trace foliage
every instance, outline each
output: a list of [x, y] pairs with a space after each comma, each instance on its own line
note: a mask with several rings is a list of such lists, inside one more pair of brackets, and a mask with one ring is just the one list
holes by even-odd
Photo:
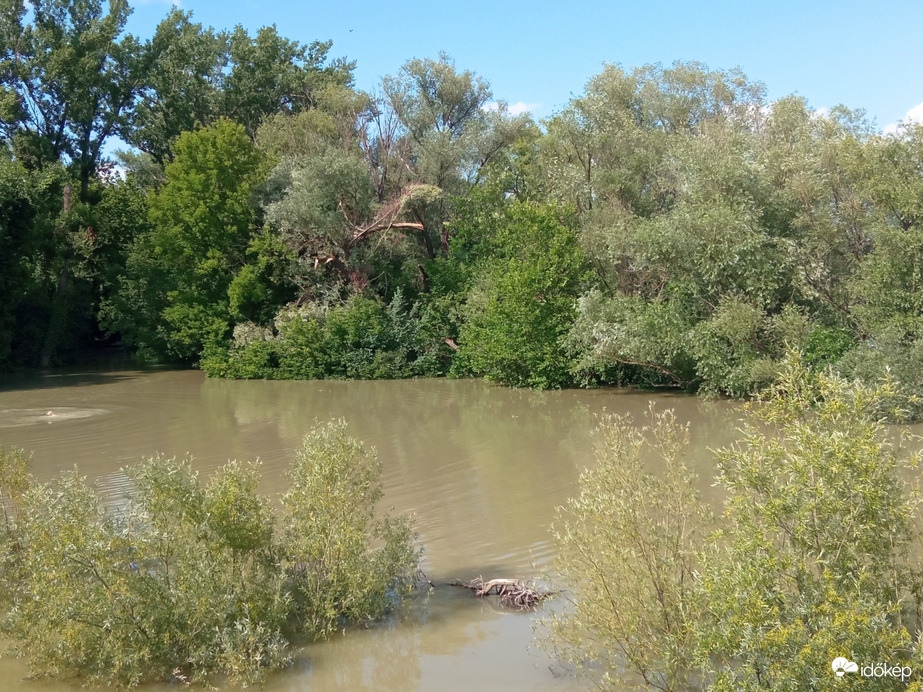
[[[154, 349], [180, 360], [194, 361], [207, 343], [222, 343], [230, 333], [232, 319], [229, 292], [237, 274], [247, 265], [249, 249], [253, 253], [257, 215], [253, 205], [253, 193], [268, 171], [263, 156], [254, 149], [242, 126], [221, 119], [214, 127], [184, 134], [175, 142], [176, 159], [166, 167], [166, 184], [149, 199], [151, 231], [137, 239], [127, 262], [130, 270], [124, 281], [121, 298], [112, 304], [110, 326]], [[235, 308], [239, 314], [247, 303], [261, 303], [259, 275], [263, 270], [255, 266], [235, 287]], [[137, 318], [139, 310], [150, 322], [149, 327]]]
[[395, 379], [418, 376], [437, 376], [445, 373], [448, 366], [448, 348], [444, 342], [447, 326], [438, 311], [419, 304], [408, 305], [399, 290], [387, 307], [377, 300], [356, 296], [342, 304], [326, 309], [317, 306], [283, 310], [275, 320], [275, 330], [239, 325], [235, 330], [235, 340], [230, 349], [208, 349], [202, 363], [203, 370], [211, 376], [239, 378], [294, 379], [346, 378], [355, 379]]
[[806, 366], [816, 369], [839, 362], [844, 355], [857, 344], [853, 335], [847, 329], [816, 326], [810, 332], [804, 340], [804, 349], [803, 360]]
[[[684, 685], [719, 690], [839, 689], [829, 663], [840, 655], [859, 662], [919, 666], [914, 643], [921, 627], [915, 614], [920, 593], [912, 548], [921, 537], [913, 522], [917, 503], [903, 479], [905, 470], [920, 459], [901, 457], [878, 420], [883, 405], [893, 397], [893, 383], [870, 389], [824, 373], [814, 374], [790, 355], [776, 384], [770, 388], [742, 427], [742, 442], [718, 451], [718, 484], [726, 493], [724, 517], [712, 535], [694, 496], [694, 482], [682, 465], [678, 431], [664, 425], [670, 418], [660, 414], [651, 430], [633, 430], [622, 421], [606, 434], [599, 468], [582, 475], [580, 497], [563, 509], [556, 537], [561, 548], [561, 571], [576, 587], [575, 606], [554, 621], [553, 645], [571, 661], [600, 661], [603, 672], [624, 669], [637, 673], [646, 686], [678, 690]], [[643, 473], [644, 443], [667, 470], [652, 477]], [[870, 689], [896, 689], [894, 680], [863, 678]]]
[[[68, 173], [61, 164], [50, 164], [42, 169], [32, 169], [16, 156], [0, 158], [0, 244], [3, 252], [0, 261], [0, 287], [4, 300], [0, 312], [0, 367], [46, 366], [70, 355], [93, 337], [92, 312], [95, 294], [99, 289], [102, 266], [108, 265], [106, 254], [97, 244], [98, 237], [94, 227], [102, 219], [91, 205], [79, 201]], [[98, 195], [100, 186], [92, 185], [90, 191]]]
[[856, 281], [855, 290], [860, 300], [856, 310], [858, 320], [866, 333], [879, 334], [888, 329], [898, 329], [907, 336], [914, 337], [923, 333], [923, 291], [920, 286], [923, 279], [923, 255], [920, 248], [923, 243], [923, 229], [918, 224], [906, 229], [888, 226], [877, 230], [875, 241], [875, 250], [863, 264]]
[[229, 31], [216, 31], [191, 21], [191, 13], [173, 9], [158, 26], [152, 44], [160, 53], [149, 72], [145, 97], [137, 106], [130, 141], [160, 164], [172, 161], [174, 140], [184, 132], [215, 125], [220, 118], [228, 118], [244, 126], [248, 134], [253, 138], [264, 119], [281, 112], [298, 113], [313, 107], [319, 91], [330, 85], [348, 86], [351, 82], [354, 63], [329, 59], [331, 43], [317, 41], [305, 46], [280, 36], [275, 27], [263, 27], [252, 37], [240, 25]]
[[[313, 636], [324, 636], [342, 628], [343, 621], [360, 621], [377, 616], [395, 604], [411, 585], [412, 572], [419, 559], [408, 522], [400, 519], [374, 519], [375, 506], [382, 496], [379, 481], [381, 467], [374, 455], [361, 444], [345, 435], [345, 424], [341, 422], [316, 429], [305, 440], [290, 477], [290, 490], [283, 496], [286, 556], [292, 566], [294, 577], [291, 592], [294, 612], [300, 626]], [[372, 549], [373, 541], [380, 546]]]
[[676, 690], [692, 667], [696, 633], [690, 625], [701, 615], [692, 593], [699, 564], [698, 552], [708, 527], [708, 515], [694, 488], [694, 477], [683, 461], [688, 445], [688, 429], [676, 422], [673, 413], [650, 410], [645, 427], [637, 428], [629, 417], [605, 417], [599, 428], [598, 465], [580, 475], [581, 494], [558, 510], [553, 536], [560, 549], [558, 560], [560, 579], [576, 594], [569, 608], [551, 618], [551, 638], [547, 643], [561, 659], [574, 663], [591, 662], [590, 670], [600, 674], [607, 687], [617, 685], [622, 670], [635, 672], [647, 686], [662, 690]]
[[[444, 55], [409, 60], [370, 94], [353, 89], [354, 62], [333, 58], [330, 42], [299, 43], [268, 26], [251, 35], [241, 27], [222, 31], [194, 22], [191, 13], [173, 8], [147, 41], [123, 33], [131, 10], [124, 1], [4, 0], [0, 5], [0, 257], [0, 363], [4, 368], [58, 363], [85, 348], [120, 341], [141, 356], [204, 365], [214, 375], [258, 377], [395, 377], [444, 373], [484, 375], [501, 382], [539, 387], [607, 384], [680, 387], [710, 395], [751, 396], [774, 381], [787, 348], [801, 348], [809, 365], [873, 380], [889, 368], [900, 373], [905, 408], [917, 383], [912, 367], [923, 308], [920, 246], [923, 126], [908, 124], [889, 137], [877, 134], [862, 112], [837, 106], [820, 113], [796, 95], [767, 102], [765, 87], [737, 70], [713, 70], [696, 62], [625, 69], [609, 64], [541, 127], [495, 98], [487, 81]], [[544, 241], [526, 232], [526, 207], [559, 215], [582, 251], [579, 271], [567, 247], [555, 258], [538, 251]], [[308, 305], [321, 307], [317, 324], [284, 332], [274, 319]], [[114, 135], [138, 148], [120, 154], [120, 169], [102, 155]], [[242, 343], [231, 335], [254, 325], [272, 338]]]
[[835, 680], [828, 673], [829, 662], [839, 655], [850, 655], [850, 660], [904, 662], [910, 658], [911, 627], [919, 626], [906, 618], [913, 601], [915, 582], [909, 567], [910, 544], [917, 539], [912, 522], [915, 505], [899, 473], [911, 461], [900, 460], [877, 419], [879, 402], [892, 396], [890, 383], [872, 391], [823, 374], [813, 377], [791, 361], [757, 413], [764, 425], [747, 424], [740, 444], [719, 452], [718, 484], [729, 492], [723, 541], [704, 554], [700, 587], [710, 610], [701, 630], [700, 657], [715, 674], [715, 689], [788, 689], [798, 681], [813, 680], [819, 689], [835, 689]]
[[406, 595], [419, 555], [407, 520], [374, 518], [375, 504], [380, 497], [380, 469], [372, 453], [346, 435], [344, 422], [319, 427], [307, 438], [293, 465], [291, 490], [281, 499], [286, 510], [278, 514], [258, 491], [259, 465], [229, 462], [207, 484], [200, 481], [189, 460], [154, 458], [127, 472], [136, 486], [125, 506], [107, 510], [87, 482], [74, 471], [48, 484], [33, 484], [23, 493], [21, 455], [3, 453], [3, 500], [19, 509], [13, 519], [7, 514], [4, 541], [18, 550], [4, 560], [4, 587], [12, 584], [12, 605], [5, 622], [6, 632], [37, 673], [60, 675], [77, 673], [89, 682], [134, 686], [148, 680], [206, 681], [217, 673], [244, 684], [257, 681], [265, 669], [283, 666], [290, 660], [289, 643], [293, 637], [321, 638], [356, 622], [379, 617]]
[[131, 11], [126, 0], [113, 0], [105, 11], [101, 0], [76, 3], [68, 0], [5, 0], [0, 7], [0, 72], [11, 99], [0, 121], [0, 132], [4, 139], [16, 141], [41, 166], [65, 159], [75, 168], [83, 196], [99, 165], [106, 140], [127, 130], [131, 110], [143, 87], [143, 74], [158, 57], [151, 44], [141, 45], [133, 36], [122, 33]]
[[20, 570], [22, 545], [20, 540], [22, 520], [23, 497], [29, 488], [31, 480], [29, 473], [30, 458], [21, 450], [0, 447], [0, 508], [3, 514], [3, 524], [0, 528], [0, 605], [6, 611], [12, 606], [23, 575]]
[[688, 338], [690, 327], [676, 303], [665, 301], [648, 302], [633, 296], [619, 296], [608, 298], [599, 289], [590, 291], [579, 297], [576, 318], [567, 337], [567, 346], [574, 359], [571, 369], [581, 380], [591, 382], [595, 379], [606, 381], [618, 381], [620, 373], [626, 373], [630, 382], [646, 385], [672, 384], [689, 387], [696, 381], [695, 365]]
[[0, 159], [0, 294], [7, 298], [0, 302], [0, 365], [6, 365], [9, 361], [18, 329], [23, 327], [17, 319], [16, 310], [29, 286], [29, 259], [39, 242], [34, 226], [34, 218], [37, 214], [34, 201], [35, 193], [31, 177], [21, 163]]
[[569, 379], [563, 341], [575, 317], [576, 300], [584, 272], [584, 260], [572, 230], [563, 222], [557, 209], [514, 202], [495, 221], [495, 234], [490, 242], [494, 251], [479, 269], [465, 307], [465, 320], [459, 336], [465, 359], [474, 372], [503, 383], [517, 386], [558, 387], [568, 383]]
[[897, 328], [887, 328], [875, 337], [858, 344], [844, 355], [836, 364], [835, 369], [843, 375], [872, 386], [885, 381], [890, 382], [889, 396], [881, 402], [879, 414], [894, 421], [893, 414], [897, 412], [897, 420], [919, 419], [923, 411], [923, 402], [919, 394], [923, 385], [923, 373], [919, 367], [923, 354], [923, 339], [908, 339]]
[[[795, 97], [764, 104], [762, 87], [736, 72], [710, 72], [699, 64], [675, 64], [671, 68], [647, 67], [627, 73], [611, 65], [587, 84], [586, 92], [550, 121], [541, 151], [548, 194], [577, 205], [581, 241], [594, 268], [595, 287], [583, 302], [569, 341], [578, 365], [576, 374], [585, 381], [632, 378], [641, 384], [666, 383], [736, 396], [755, 393], [772, 381], [787, 346], [802, 348], [813, 365], [835, 364], [852, 346], [897, 321], [908, 330], [915, 316], [912, 258], [899, 252], [915, 231], [913, 192], [919, 177], [918, 136], [912, 128], [901, 139], [873, 137], [861, 115], [840, 107], [821, 117]], [[796, 336], [785, 328], [795, 314], [805, 324]], [[904, 182], [893, 179], [898, 169]]]

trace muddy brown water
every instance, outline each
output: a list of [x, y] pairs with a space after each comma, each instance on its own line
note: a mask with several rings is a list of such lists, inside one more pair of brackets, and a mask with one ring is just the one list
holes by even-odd
[[[550, 564], [554, 551], [549, 532], [555, 508], [576, 493], [579, 471], [594, 463], [593, 433], [601, 413], [629, 413], [641, 420], [652, 399], [659, 408], [673, 408], [679, 420], [692, 423], [693, 465], [705, 480], [713, 473], [712, 449], [732, 440], [740, 408], [728, 402], [707, 402], [688, 396], [604, 389], [537, 392], [506, 389], [480, 381], [417, 380], [364, 382], [316, 381], [279, 382], [209, 380], [197, 371], [68, 371], [0, 383], [0, 442], [34, 452], [33, 475], [44, 481], [76, 465], [114, 502], [124, 497], [128, 486], [120, 469], [154, 453], [192, 457], [204, 476], [230, 459], [261, 459], [265, 492], [284, 493], [288, 463], [315, 422], [345, 417], [351, 434], [376, 448], [383, 465], [384, 504], [398, 513], [412, 515], [425, 552], [424, 569], [437, 588], [415, 614], [303, 648], [293, 668], [272, 676], [264, 688], [270, 692], [302, 690], [351, 691], [477, 690], [484, 692], [519, 690], [565, 691], [588, 689], [589, 680], [573, 677], [533, 643], [536, 615], [511, 613], [445, 584], [456, 578], [533, 577]], [[80, 688], [78, 683], [24, 680], [28, 670], [21, 661], [0, 658], [0, 688], [10, 692], [56, 692]], [[148, 686], [149, 691], [176, 687]]]

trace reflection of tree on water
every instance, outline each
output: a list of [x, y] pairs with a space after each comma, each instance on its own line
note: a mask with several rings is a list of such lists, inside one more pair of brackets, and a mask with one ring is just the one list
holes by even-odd
[[370, 630], [352, 630], [341, 636], [336, 635], [329, 640], [308, 645], [298, 654], [294, 671], [274, 677], [265, 688], [269, 692], [288, 690], [301, 692], [307, 686], [312, 689], [349, 691], [412, 690], [418, 688], [421, 676], [418, 658], [425, 639], [417, 624], [392, 618], [389, 622], [383, 623]]
[[[453, 561], [475, 555], [482, 561], [513, 554], [513, 569], [527, 569], [533, 546], [547, 543], [546, 527], [549, 511], [574, 486], [578, 469], [590, 454], [591, 415], [570, 393], [540, 393], [497, 388], [480, 381], [427, 381], [383, 382], [205, 382], [202, 393], [208, 409], [234, 410], [228, 417], [294, 447], [315, 419], [346, 418], [352, 435], [376, 447], [384, 467], [385, 502], [415, 513], [430, 568], [445, 569], [443, 553]], [[491, 529], [471, 531], [480, 520]], [[263, 429], [270, 422], [276, 429]]]

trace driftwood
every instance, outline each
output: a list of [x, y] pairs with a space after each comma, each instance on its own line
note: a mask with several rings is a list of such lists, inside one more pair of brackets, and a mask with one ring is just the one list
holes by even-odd
[[544, 599], [552, 595], [552, 592], [541, 591], [531, 586], [527, 583], [516, 579], [493, 579], [485, 582], [482, 577], [478, 577], [468, 582], [460, 580], [453, 581], [452, 585], [473, 591], [477, 597], [485, 597], [494, 594], [498, 596], [499, 602], [502, 606], [519, 610], [528, 610], [533, 608]]

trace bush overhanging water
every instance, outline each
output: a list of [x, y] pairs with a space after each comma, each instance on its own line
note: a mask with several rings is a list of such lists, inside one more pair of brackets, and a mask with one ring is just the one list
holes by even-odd
[[282, 667], [291, 659], [291, 641], [322, 638], [349, 625], [383, 616], [409, 592], [420, 556], [406, 518], [375, 518], [375, 503], [381, 498], [380, 467], [373, 453], [347, 435], [343, 421], [317, 427], [305, 440], [294, 461], [280, 512], [258, 491], [259, 465], [232, 461], [204, 483], [188, 461], [156, 457], [128, 471], [136, 489], [123, 509], [106, 510], [93, 488], [75, 471], [44, 485], [29, 480], [25, 455], [16, 451], [0, 451], [0, 488], [4, 513], [1, 585], [7, 609], [3, 630], [38, 674], [81, 676], [89, 682], [132, 686], [151, 680], [204, 681], [214, 675], [226, 675], [231, 681], [246, 684], [258, 680], [266, 669]]

